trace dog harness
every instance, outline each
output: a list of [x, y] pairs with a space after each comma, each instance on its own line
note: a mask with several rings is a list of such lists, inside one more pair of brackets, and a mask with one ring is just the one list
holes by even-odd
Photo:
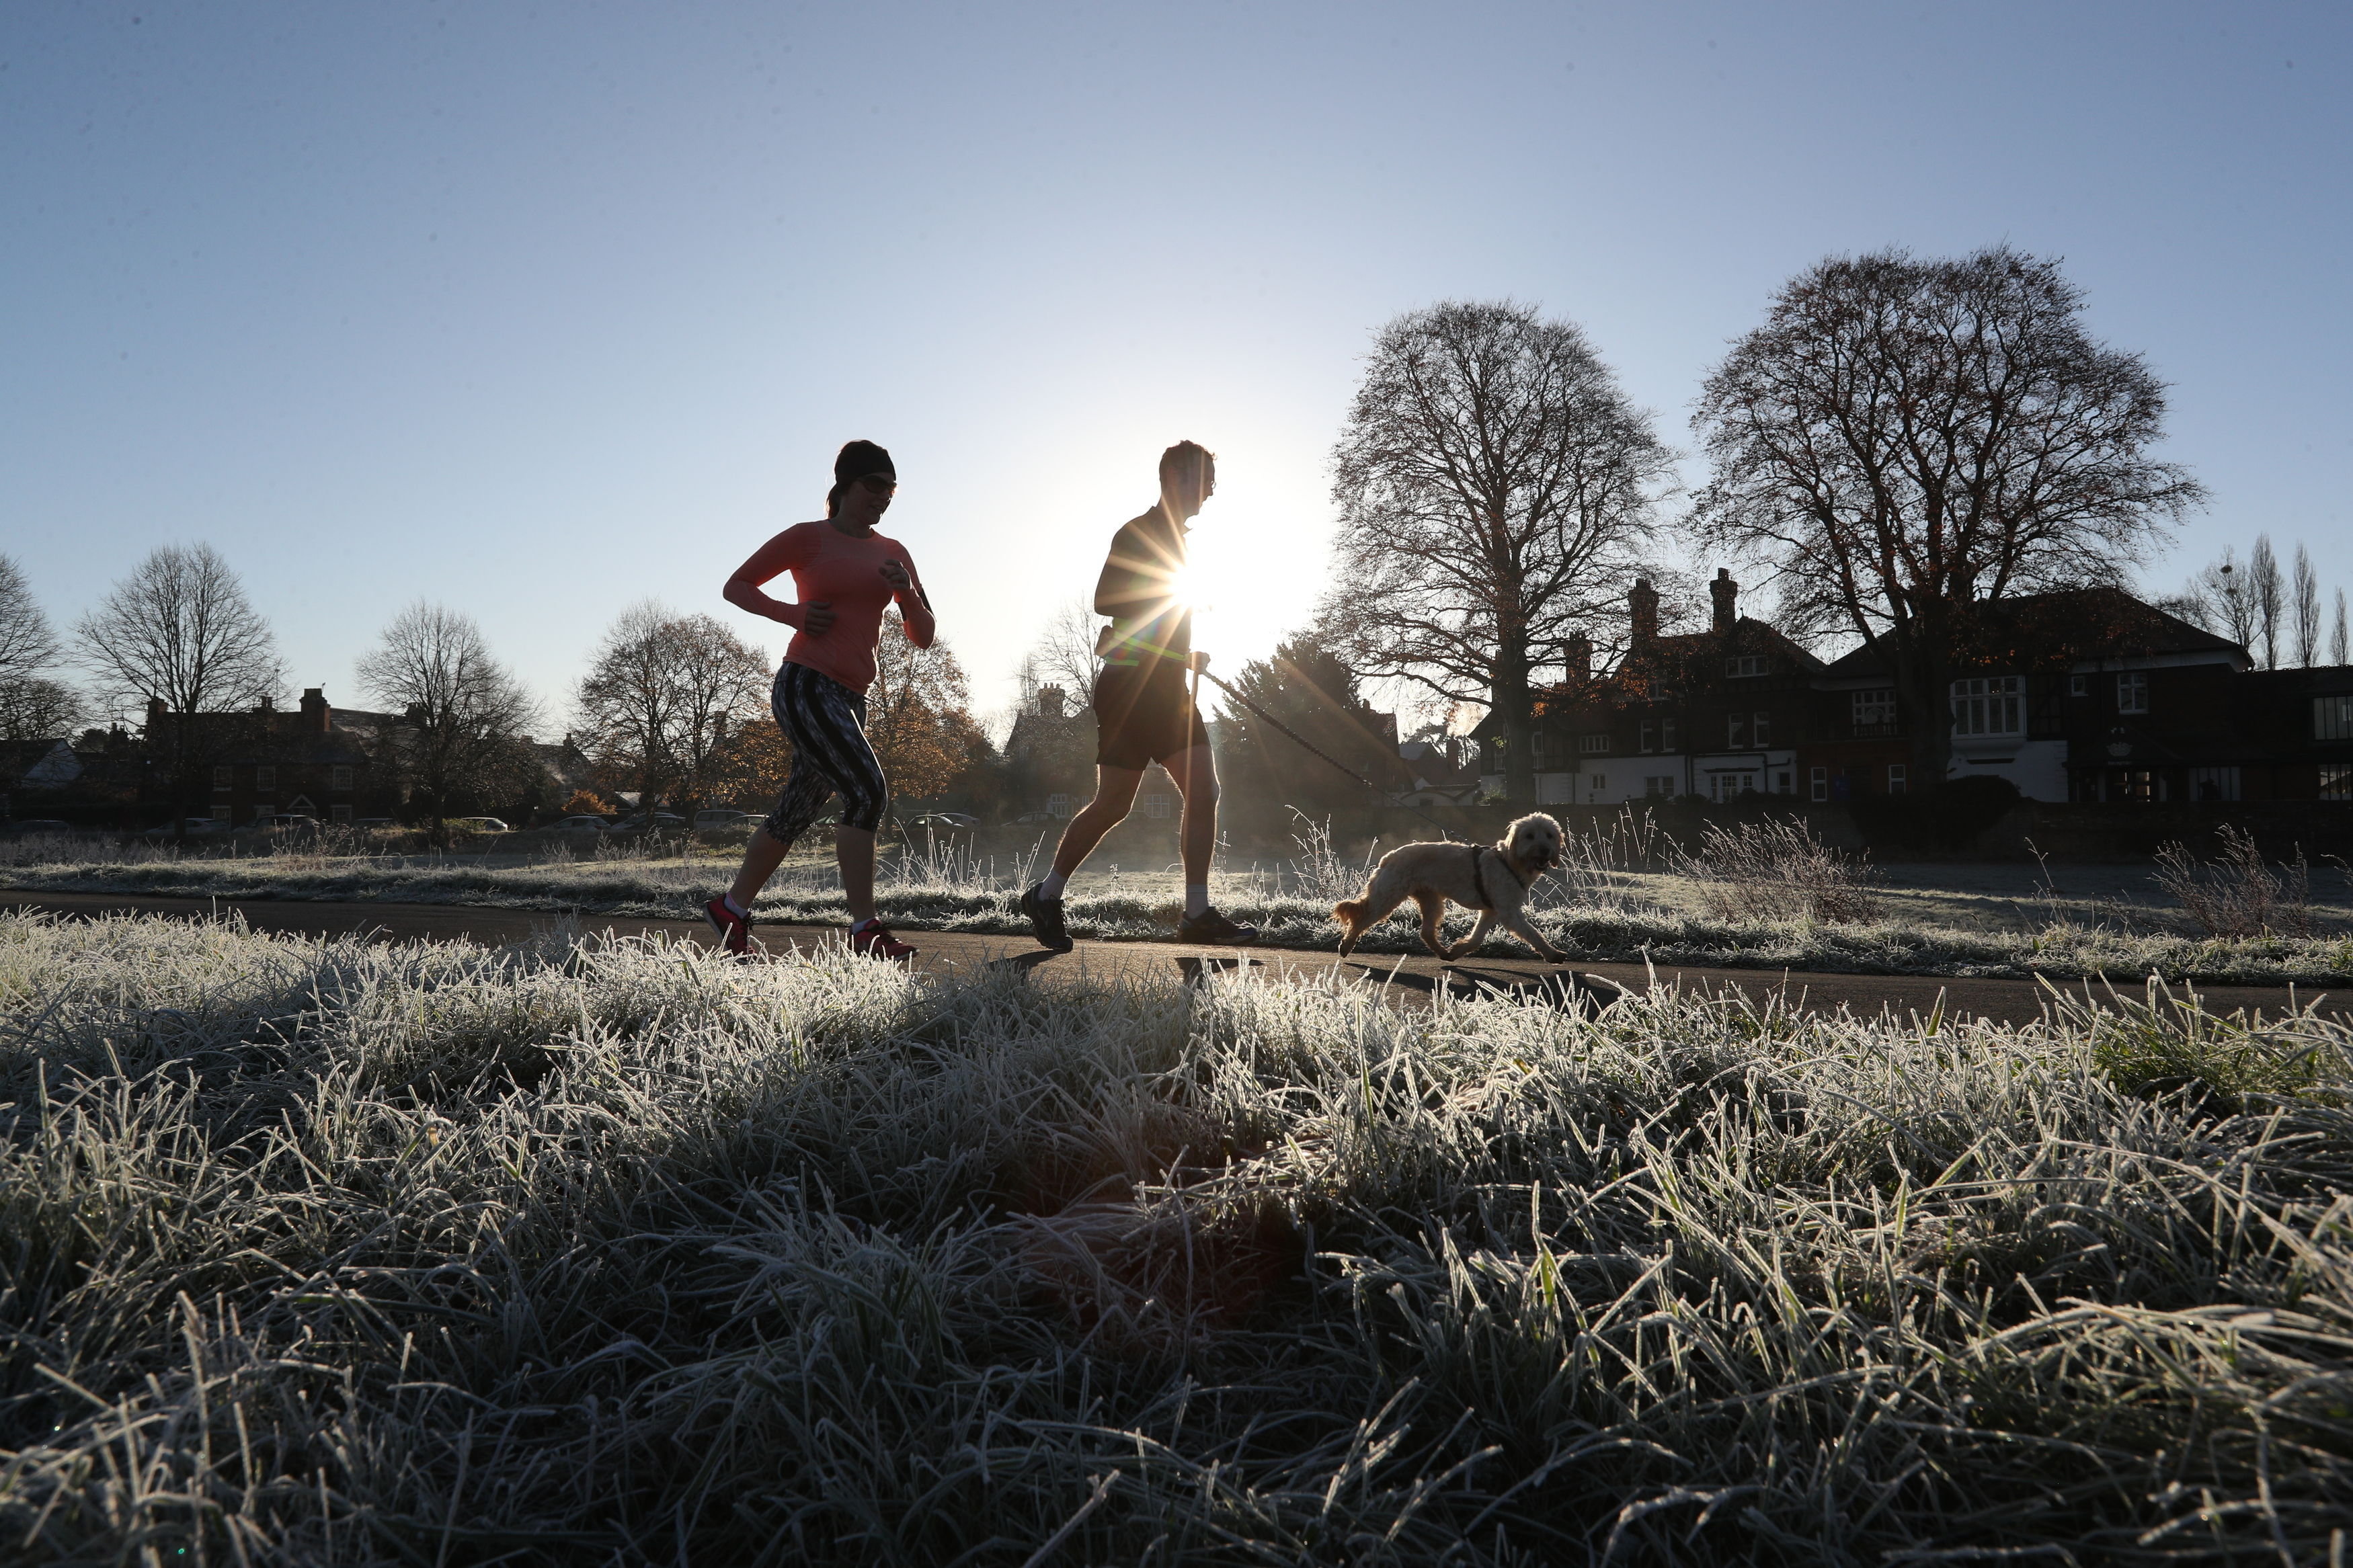
[[[1480, 845], [1466, 846], [1471, 854], [1472, 884], [1482, 902], [1472, 907], [1483, 910], [1492, 910], [1493, 906], [1484, 885], [1482, 854], [1493, 852], [1493, 846]], [[1525, 892], [1531, 883], [1523, 881], [1521, 885]], [[1516, 872], [1513, 872], [1514, 880], [1520, 881]], [[1506, 860], [1507, 871], [1511, 868]]]

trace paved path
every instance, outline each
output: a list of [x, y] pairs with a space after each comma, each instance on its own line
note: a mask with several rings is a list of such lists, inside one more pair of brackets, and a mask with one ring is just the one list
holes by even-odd
[[[1465, 995], [1482, 985], [1527, 994], [1558, 994], [1560, 970], [1523, 956], [1515, 938], [1492, 942], [1486, 955], [1449, 966], [1428, 955], [1370, 954], [1344, 961], [1330, 950], [1235, 949], [1155, 943], [1083, 942], [1068, 956], [1047, 953], [1028, 938], [908, 931], [924, 969], [945, 973], [1009, 962], [1034, 974], [1119, 973], [1161, 974], [1246, 963], [1277, 973], [1318, 973], [1335, 969], [1383, 984], [1398, 1002], [1426, 998], [1442, 985]], [[385, 940], [464, 940], [492, 946], [523, 940], [560, 917], [550, 912], [452, 905], [169, 898], [67, 892], [0, 893], [0, 909], [28, 909], [77, 916], [121, 910], [197, 919], [234, 910], [258, 931], [318, 935], [366, 934]], [[1734, 988], [1762, 1001], [1773, 995], [1809, 1010], [1929, 1012], [1941, 1003], [1947, 1014], [2020, 1023], [2040, 1016], [2048, 993], [2028, 980], [1875, 975], [1681, 966], [1658, 968], [1657, 981], [1710, 991]], [[2286, 987], [2200, 986], [2210, 1008], [2225, 1013], [2242, 1007], [2271, 1013], [2285, 1009], [2292, 994]], [[580, 916], [583, 929], [636, 935], [655, 931], [708, 942], [712, 931], [701, 921]], [[755, 933], [772, 950], [841, 938], [841, 927], [762, 925]], [[1575, 968], [1639, 990], [1651, 982], [1642, 964], [1580, 962]], [[2327, 997], [2322, 1007], [2331, 1014], [2353, 1013], [2353, 995]], [[2088, 987], [2095, 1000], [2105, 1000], [2105, 986]], [[2118, 986], [2128, 996], [2138, 996], [2138, 986]], [[2305, 988], [2295, 995], [2307, 1002], [2316, 993]]]

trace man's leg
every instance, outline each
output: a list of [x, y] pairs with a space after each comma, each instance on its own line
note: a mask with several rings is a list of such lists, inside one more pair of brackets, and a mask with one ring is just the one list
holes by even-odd
[[1165, 762], [1185, 801], [1180, 841], [1185, 879], [1185, 913], [1177, 932], [1179, 939], [1215, 944], [1241, 944], [1256, 940], [1257, 929], [1237, 923], [1209, 907], [1208, 883], [1217, 841], [1218, 784], [1209, 745], [1198, 742]]
[[1063, 885], [1103, 839], [1128, 815], [1144, 775], [1143, 771], [1099, 765], [1095, 796], [1069, 824], [1054, 855], [1051, 878], [1045, 885], [1048, 898], [1059, 898]]

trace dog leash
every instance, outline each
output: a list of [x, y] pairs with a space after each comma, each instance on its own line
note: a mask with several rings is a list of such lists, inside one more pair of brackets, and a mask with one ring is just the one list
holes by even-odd
[[[1206, 679], [1276, 731], [1290, 739], [1304, 750], [1363, 786], [1386, 798], [1388, 792], [1321, 750], [1219, 677], [1197, 668], [1195, 671], [1197, 693], [1198, 679]], [[1455, 839], [1452, 829], [1417, 806], [1399, 801], [1403, 808], [1413, 812], [1438, 827], [1448, 841]]]

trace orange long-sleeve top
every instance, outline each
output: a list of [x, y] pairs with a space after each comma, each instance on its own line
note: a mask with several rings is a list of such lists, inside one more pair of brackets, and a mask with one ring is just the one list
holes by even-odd
[[[828, 520], [786, 528], [755, 551], [727, 582], [724, 592], [730, 603], [796, 628], [785, 659], [818, 671], [854, 691], [863, 692], [876, 676], [875, 654], [883, 612], [896, 598], [906, 635], [916, 647], [930, 647], [935, 637], [935, 620], [909, 552], [898, 542], [873, 531], [861, 536], [846, 533]], [[823, 633], [806, 629], [806, 609], [815, 602], [829, 602], [836, 618]], [[762, 592], [763, 585], [788, 571], [793, 576], [797, 603], [781, 602]], [[888, 560], [897, 560], [908, 573], [910, 589], [895, 592], [881, 570]]]

